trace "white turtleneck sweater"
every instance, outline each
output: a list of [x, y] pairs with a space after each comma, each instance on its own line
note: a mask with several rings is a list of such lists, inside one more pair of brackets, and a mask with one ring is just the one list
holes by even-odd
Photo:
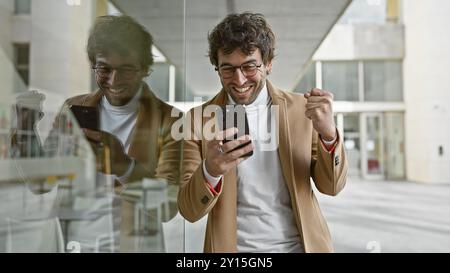
[[[248, 120], [250, 133], [254, 147], [253, 155], [239, 164], [237, 168], [238, 183], [237, 188], [237, 252], [304, 252], [301, 244], [292, 209], [290, 196], [282, 173], [277, 144], [269, 145], [262, 138], [261, 132], [270, 132], [269, 126], [277, 128], [274, 121], [275, 117], [271, 115], [270, 110], [272, 102], [265, 85], [253, 103], [245, 107]], [[205, 177], [214, 188], [222, 177], [211, 177], [204, 166]], [[235, 104], [229, 95], [229, 103]]]
[[132, 136], [133, 130], [136, 124], [139, 107], [139, 101], [142, 91], [142, 84], [138, 91], [135, 95], [126, 105], [120, 106], [114, 106], [109, 103], [105, 96], [103, 96], [100, 105], [100, 130], [110, 133], [118, 138], [124, 146], [124, 150], [127, 154], [130, 147]]

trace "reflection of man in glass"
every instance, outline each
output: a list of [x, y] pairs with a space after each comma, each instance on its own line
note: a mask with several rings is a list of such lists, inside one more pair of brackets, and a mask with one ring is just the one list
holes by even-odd
[[[220, 132], [213, 141], [207, 141], [205, 136], [184, 142], [183, 159], [183, 180], [178, 199], [180, 213], [190, 221], [196, 221], [208, 213], [204, 251], [210, 252], [328, 252], [333, 250], [329, 232], [309, 182], [312, 177], [319, 192], [335, 196], [346, 185], [347, 163], [341, 137], [336, 129], [333, 119], [331, 93], [315, 88], [304, 95], [281, 91], [270, 83], [267, 78], [271, 71], [275, 45], [275, 36], [261, 14], [244, 13], [228, 15], [209, 35], [209, 57], [218, 72], [223, 88], [217, 96], [202, 106], [235, 104], [244, 105], [248, 119], [250, 136], [224, 143], [223, 139], [232, 136], [235, 132], [233, 128]], [[268, 127], [277, 116], [279, 121], [271, 130], [278, 130], [279, 146], [271, 150], [262, 149], [264, 142], [256, 137], [258, 132], [269, 132]], [[208, 120], [196, 119], [192, 114], [193, 132], [201, 132]], [[240, 157], [253, 150], [253, 155], [247, 158]], [[272, 105], [279, 113], [269, 111]], [[251, 137], [253, 143], [245, 145]]]
[[[100, 127], [98, 131], [82, 128], [96, 156], [98, 174], [96, 184], [100, 186], [113, 180], [118, 197], [106, 192], [99, 194], [93, 193], [88, 196], [76, 196], [69, 203], [73, 206], [59, 218], [70, 223], [69, 240], [84, 240], [89, 246], [108, 245], [100, 250], [110, 250], [112, 244], [118, 245], [117, 233], [111, 234], [118, 230], [117, 219], [121, 219], [120, 226], [121, 235], [129, 235], [133, 228], [133, 217], [139, 217], [133, 208], [134, 203], [142, 202], [144, 191], [141, 184], [135, 185], [133, 198], [127, 195], [128, 183], [140, 181], [144, 178], [155, 178], [159, 180], [158, 187], [162, 188], [161, 183], [177, 184], [179, 177], [180, 155], [180, 142], [173, 139], [170, 134], [172, 125], [177, 119], [171, 116], [172, 107], [156, 97], [143, 80], [150, 72], [150, 67], [153, 63], [152, 48], [152, 37], [144, 27], [128, 16], [100, 16], [96, 21], [90, 32], [87, 45], [87, 53], [95, 74], [95, 79], [99, 89], [92, 93], [77, 96], [67, 99], [43, 147], [47, 155], [53, 155], [59, 152], [60, 133], [67, 125], [66, 117], [70, 107], [75, 105], [98, 108]], [[157, 213], [145, 211], [139, 213], [142, 217], [150, 218]], [[176, 208], [174, 205], [165, 219], [175, 214]], [[117, 203], [121, 203], [121, 208], [117, 209]], [[117, 212], [121, 213], [121, 218], [117, 217]], [[160, 194], [167, 194], [166, 190]]]
[[[98, 158], [103, 158], [102, 147], [108, 145], [111, 150], [111, 173], [117, 176], [120, 182], [125, 182], [138, 180], [144, 177], [161, 177], [173, 182], [178, 179], [179, 149], [179, 144], [172, 139], [170, 134], [171, 124], [176, 120], [170, 117], [172, 107], [156, 97], [143, 80], [149, 74], [153, 59], [151, 51], [152, 45], [152, 37], [144, 28], [131, 18], [126, 16], [104, 16], [97, 19], [88, 39], [87, 50], [90, 61], [95, 72], [95, 77], [99, 90], [90, 94], [78, 96], [67, 100], [66, 105], [78, 105], [98, 107], [100, 115], [100, 131], [84, 130], [87, 136], [93, 146]], [[100, 170], [105, 170], [103, 165]]]
[[[170, 133], [172, 124], [176, 120], [170, 116], [172, 107], [156, 97], [143, 80], [150, 72], [150, 67], [153, 63], [152, 48], [152, 37], [141, 25], [128, 16], [102, 16], [97, 19], [90, 33], [87, 46], [87, 52], [92, 66], [95, 72], [95, 78], [99, 89], [93, 93], [79, 96], [68, 99], [65, 104], [69, 107], [73, 105], [77, 105], [97, 107], [99, 111], [100, 131], [83, 129], [96, 154], [98, 170], [102, 172], [109, 172], [116, 177], [116, 181], [122, 184], [139, 180], [145, 177], [158, 177], [173, 183], [177, 182], [179, 174], [180, 143], [173, 140]], [[132, 204], [122, 200], [122, 232], [130, 232], [132, 220]], [[105, 159], [105, 146], [110, 148], [110, 157]]]

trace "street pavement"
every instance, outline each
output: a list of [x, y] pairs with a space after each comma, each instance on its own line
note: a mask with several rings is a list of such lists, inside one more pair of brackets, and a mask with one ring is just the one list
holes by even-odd
[[344, 190], [336, 196], [328, 196], [315, 192], [329, 226], [336, 252], [446, 252], [450, 252], [450, 184], [432, 184], [403, 181], [368, 181], [350, 177]]

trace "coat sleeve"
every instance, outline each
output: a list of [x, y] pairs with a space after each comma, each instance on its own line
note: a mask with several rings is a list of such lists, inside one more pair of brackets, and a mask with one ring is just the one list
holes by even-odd
[[202, 141], [204, 141], [202, 137], [202, 119], [194, 121], [193, 111], [189, 111], [185, 118], [187, 122], [183, 123], [191, 128], [186, 128], [185, 132], [190, 132], [190, 134], [184, 136], [183, 147], [183, 161], [182, 168], [181, 183], [178, 195], [178, 207], [181, 214], [184, 218], [191, 222], [194, 222], [200, 219], [210, 211], [214, 206], [222, 192], [222, 189], [216, 195], [212, 193], [203, 174], [202, 163]]
[[327, 151], [319, 139], [317, 132], [313, 130], [312, 145], [311, 175], [318, 190], [322, 193], [334, 196], [338, 194], [345, 186], [347, 176], [348, 166], [345, 150], [343, 144], [342, 137], [338, 131], [338, 136], [336, 145], [334, 150], [330, 152]]

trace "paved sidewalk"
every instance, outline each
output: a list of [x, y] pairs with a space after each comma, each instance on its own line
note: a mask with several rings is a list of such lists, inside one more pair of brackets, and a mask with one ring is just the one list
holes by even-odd
[[349, 178], [346, 187], [338, 196], [332, 197], [317, 193], [317, 197], [329, 226], [333, 239], [336, 252], [450, 252], [450, 184], [425, 184], [403, 181], [366, 181], [356, 178]]

